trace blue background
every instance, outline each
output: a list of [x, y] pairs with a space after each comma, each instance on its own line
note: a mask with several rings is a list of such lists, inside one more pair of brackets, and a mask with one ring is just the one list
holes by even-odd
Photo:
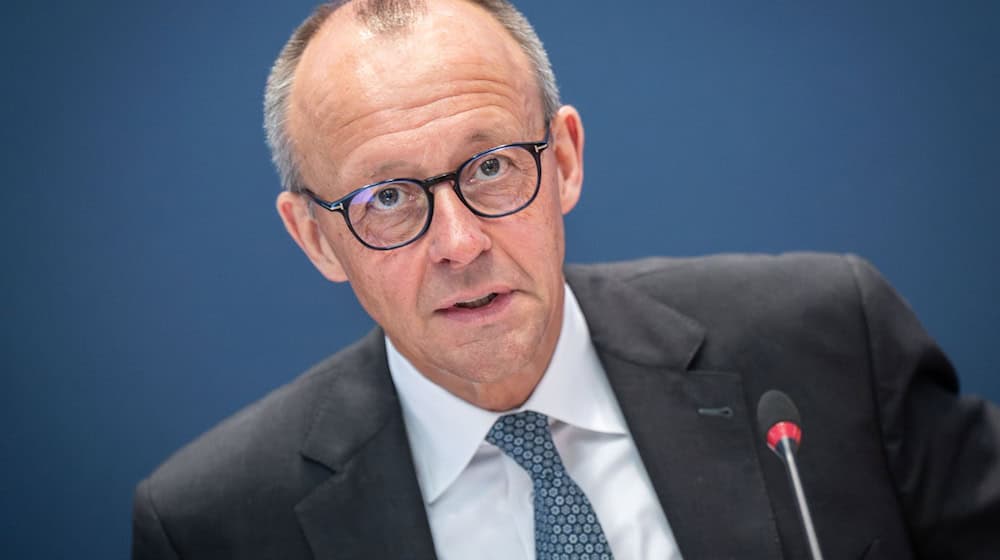
[[[347, 286], [326, 284], [285, 234], [272, 205], [278, 186], [262, 138], [260, 111], [262, 87], [271, 62], [292, 29], [309, 12], [310, 2], [52, 1], [7, 5], [0, 35], [3, 104], [0, 228], [4, 267], [0, 287], [1, 426], [0, 558], [114, 558], [128, 555], [131, 487], [176, 448], [371, 327]], [[796, 1], [621, 2], [519, 1], [548, 46], [566, 101], [580, 108], [587, 128], [586, 179], [582, 202], [568, 219], [568, 258], [573, 261], [611, 260], [653, 254], [686, 255], [725, 251], [775, 252], [804, 249], [856, 252], [872, 260], [906, 297], [961, 370], [964, 390], [1000, 399], [994, 346], [1000, 342], [998, 314], [1000, 179], [1000, 3], [989, 1], [938, 2], [850, 0], [812, 6]]]

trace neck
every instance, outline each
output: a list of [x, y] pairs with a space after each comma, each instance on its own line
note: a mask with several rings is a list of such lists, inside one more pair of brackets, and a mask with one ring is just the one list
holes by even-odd
[[547, 369], [546, 368], [536, 371], [515, 374], [499, 382], [471, 382], [463, 380], [453, 386], [431, 379], [456, 396], [482, 409], [500, 412], [516, 408], [524, 404], [533, 392]]

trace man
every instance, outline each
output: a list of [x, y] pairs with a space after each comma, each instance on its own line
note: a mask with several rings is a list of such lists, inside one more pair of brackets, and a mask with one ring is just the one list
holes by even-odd
[[267, 133], [285, 188], [276, 205], [291, 237], [327, 279], [349, 284], [380, 329], [229, 420], [178, 453], [136, 488], [133, 556], [141, 558], [801, 558], [808, 546], [782, 466], [764, 447], [752, 411], [761, 393], [776, 387], [790, 394], [809, 418], [809, 443], [799, 458], [820, 540], [828, 558], [992, 557], [1000, 548], [996, 527], [1000, 527], [1000, 411], [983, 402], [959, 399], [952, 368], [910, 312], [872, 268], [856, 258], [810, 255], [645, 261], [563, 270], [563, 216], [575, 206], [582, 185], [584, 132], [578, 112], [561, 105], [546, 55], [529, 24], [503, 0], [360, 0], [323, 6], [295, 32], [269, 78], [266, 106]]

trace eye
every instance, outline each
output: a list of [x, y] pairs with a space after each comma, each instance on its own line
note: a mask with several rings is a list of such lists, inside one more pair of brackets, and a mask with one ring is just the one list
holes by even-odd
[[380, 209], [392, 209], [400, 204], [403, 194], [398, 187], [386, 187], [378, 191], [373, 198], [371, 204]]
[[474, 179], [480, 181], [487, 181], [495, 179], [504, 174], [509, 163], [506, 157], [499, 155], [493, 155], [477, 163], [474, 175]]

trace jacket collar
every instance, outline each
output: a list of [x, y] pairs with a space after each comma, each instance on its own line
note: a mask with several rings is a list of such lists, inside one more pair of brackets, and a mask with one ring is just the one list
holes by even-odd
[[358, 559], [385, 558], [435, 558], [432, 539], [413, 465], [397, 395], [388, 372], [382, 330], [376, 329], [361, 341], [345, 351], [337, 366], [301, 450], [302, 457], [328, 468], [333, 474], [302, 500], [295, 508], [302, 528], [316, 558]]
[[586, 317], [592, 340], [600, 352], [652, 367], [660, 367], [681, 371], [686, 370], [696, 355], [705, 337], [704, 328], [695, 321], [630, 285], [628, 279], [602, 273], [600, 267], [572, 266], [566, 268], [566, 277]]

